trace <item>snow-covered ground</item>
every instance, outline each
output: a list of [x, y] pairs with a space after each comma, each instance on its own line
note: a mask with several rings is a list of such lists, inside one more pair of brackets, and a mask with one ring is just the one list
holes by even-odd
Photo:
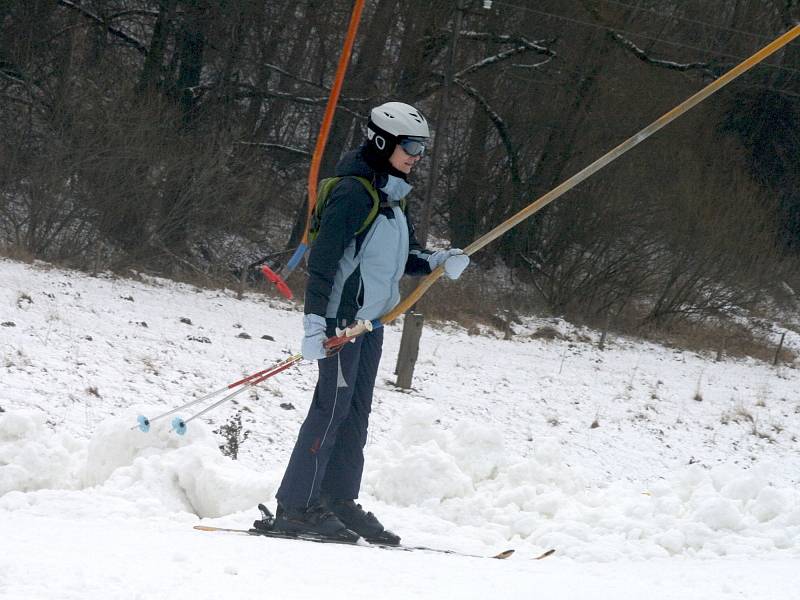
[[[507, 561], [318, 544], [194, 531], [195, 523], [248, 528], [260, 501], [270, 505], [315, 382], [315, 367], [305, 361], [190, 424], [184, 437], [169, 431], [169, 418], [154, 422], [149, 434], [136, 429], [137, 414], [153, 417], [297, 352], [302, 318], [298, 307], [264, 295], [204, 290], [144, 276], [131, 280], [0, 260], [0, 599], [200, 598], [502, 598], [795, 599], [800, 597], [800, 451], [800, 373], [794, 364], [775, 367], [751, 360], [726, 360], [624, 339], [613, 339], [604, 351], [597, 350], [597, 333], [552, 319], [529, 319], [509, 341], [493, 335], [470, 336], [456, 326], [426, 326], [412, 392], [401, 392], [391, 385], [400, 329], [390, 326], [374, 403], [361, 502], [410, 545], [423, 544], [484, 556], [512, 547], [517, 553]], [[218, 428], [239, 412], [248, 435], [236, 462], [221, 454]], [[531, 559], [551, 547], [557, 552], [541, 562]], [[786, 341], [797, 350], [800, 340], [789, 334]], [[553, 328], [559, 336], [534, 335]]]

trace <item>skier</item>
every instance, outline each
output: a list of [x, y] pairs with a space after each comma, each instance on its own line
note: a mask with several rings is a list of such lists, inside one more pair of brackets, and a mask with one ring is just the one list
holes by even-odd
[[[277, 495], [278, 507], [272, 530], [282, 533], [354, 541], [360, 536], [376, 543], [399, 544], [400, 537], [385, 529], [375, 516], [357, 504], [364, 462], [363, 456], [374, 385], [381, 354], [383, 331], [382, 327], [362, 335], [333, 355], [323, 347], [325, 340], [358, 320], [375, 320], [390, 311], [400, 301], [399, 282], [403, 274], [425, 275], [442, 264], [449, 279], [457, 279], [470, 262], [460, 249], [429, 251], [418, 245], [403, 200], [412, 189], [406, 179], [423, 155], [429, 135], [428, 122], [416, 108], [401, 102], [388, 102], [371, 110], [366, 140], [360, 147], [344, 155], [335, 172], [342, 177], [328, 197], [308, 262], [309, 277], [305, 293], [303, 357], [318, 362], [319, 375], [308, 415], [302, 425]], [[380, 202], [377, 215], [369, 222], [377, 198]], [[363, 178], [377, 190], [377, 195], [355, 176]]]

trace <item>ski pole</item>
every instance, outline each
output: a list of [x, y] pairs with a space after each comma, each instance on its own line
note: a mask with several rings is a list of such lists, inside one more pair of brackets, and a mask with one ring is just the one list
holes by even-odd
[[[249, 375], [241, 380], [211, 393], [204, 397], [193, 401], [154, 418], [150, 422], [177, 412], [183, 409], [213, 397], [243, 383], [243, 387], [231, 393], [197, 413], [186, 419], [175, 417], [171, 423], [172, 429], [180, 435], [185, 434], [188, 423], [238, 395], [250, 387], [254, 387], [269, 378], [285, 370], [302, 359], [302, 353], [297, 353], [268, 369]], [[352, 341], [362, 332], [372, 330], [372, 323], [368, 321], [359, 321], [351, 327], [341, 332], [336, 336], [327, 339], [324, 343], [324, 347], [334, 353], [341, 349], [344, 344]], [[145, 417], [140, 416], [140, 430], [142, 427], [142, 421]], [[149, 428], [149, 421], [146, 426]]]
[[176, 417], [172, 420], [171, 425], [172, 429], [179, 435], [185, 435], [188, 423], [226, 402], [230, 400], [244, 391], [287, 369], [298, 361], [302, 359], [302, 354], [297, 353], [288, 358], [267, 370], [247, 377], [236, 384], [244, 384], [241, 388], [231, 393], [197, 413], [186, 419], [180, 417]]
[[261, 377], [284, 364], [285, 360], [274, 365], [245, 377], [224, 387], [209, 393], [199, 398], [195, 399], [150, 419], [143, 415], [139, 415], [137, 418], [138, 425], [131, 428], [133, 429], [138, 428], [144, 432], [148, 432], [150, 428], [151, 423], [190, 407], [208, 400], [231, 389], [240, 385]]
[[[466, 247], [463, 253], [469, 256], [481, 249], [604, 167], [695, 106], [757, 64], [781, 49], [800, 35], [800, 24], [794, 27], [693, 95], [568, 179]], [[412, 307], [444, 273], [444, 266], [439, 266], [433, 272], [426, 276], [414, 290], [392, 310], [380, 318], [369, 322], [370, 327], [366, 327], [363, 322], [350, 329], [353, 337], [378, 328], [392, 321]], [[328, 341], [339, 347], [348, 340], [341, 336]]]

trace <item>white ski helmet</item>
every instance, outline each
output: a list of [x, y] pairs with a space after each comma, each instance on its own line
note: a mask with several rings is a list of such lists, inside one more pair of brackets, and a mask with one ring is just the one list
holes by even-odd
[[431, 137], [427, 121], [420, 111], [410, 105], [400, 102], [388, 102], [372, 109], [367, 129], [368, 142], [382, 157], [389, 158], [399, 140], [407, 138], [416, 138], [421, 141]]

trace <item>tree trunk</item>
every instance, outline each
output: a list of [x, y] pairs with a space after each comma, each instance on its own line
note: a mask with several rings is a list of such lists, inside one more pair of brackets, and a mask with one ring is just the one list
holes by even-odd
[[178, 47], [177, 52], [180, 65], [175, 90], [182, 111], [184, 124], [188, 125], [195, 119], [198, 97], [195, 88], [199, 85], [202, 71], [206, 41], [206, 31], [207, 21], [205, 3], [201, 0], [195, 0], [190, 3], [190, 11], [180, 30], [177, 41]]
[[160, 0], [158, 17], [154, 26], [150, 46], [142, 69], [137, 87], [138, 93], [142, 96], [146, 96], [156, 90], [161, 83], [162, 69], [166, 44], [172, 25], [172, 14], [176, 0]]

